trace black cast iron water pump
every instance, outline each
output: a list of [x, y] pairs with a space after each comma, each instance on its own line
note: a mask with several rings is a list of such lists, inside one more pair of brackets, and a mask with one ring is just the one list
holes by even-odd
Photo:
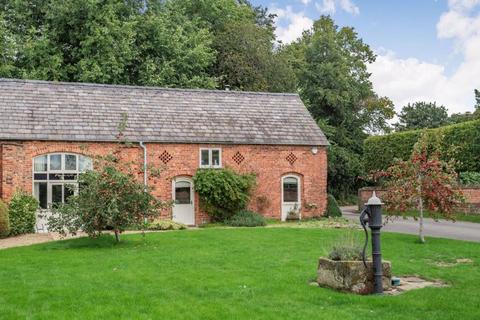
[[376, 195], [374, 190], [372, 196], [365, 205], [365, 209], [360, 213], [360, 222], [365, 232], [366, 237], [362, 255], [365, 268], [367, 268], [366, 257], [366, 251], [368, 243], [368, 232], [366, 227], [367, 225], [371, 229], [372, 239], [372, 257], [374, 277], [374, 287], [373, 294], [383, 294], [382, 276], [383, 277], [381, 250], [380, 230], [382, 227], [382, 213], [381, 209], [382, 203], [380, 199]]

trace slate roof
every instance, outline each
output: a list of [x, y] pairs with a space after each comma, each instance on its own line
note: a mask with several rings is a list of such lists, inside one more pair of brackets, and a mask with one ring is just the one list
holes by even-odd
[[212, 90], [170, 89], [150, 87], [127, 86], [4, 79], [0, 79], [0, 140], [45, 140], [68, 141], [115, 141], [122, 113], [128, 113], [128, 127], [125, 132], [126, 138], [133, 142], [196, 143], [290, 145], [328, 145], [327, 140], [308, 112], [297, 94], [262, 93]]

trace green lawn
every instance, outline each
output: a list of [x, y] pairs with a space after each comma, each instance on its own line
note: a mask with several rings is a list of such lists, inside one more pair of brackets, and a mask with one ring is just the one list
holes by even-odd
[[[124, 236], [122, 244], [114, 245], [110, 237], [93, 240], [84, 238], [10, 249], [0, 251], [0, 319], [295, 319], [480, 319], [480, 244], [475, 243], [429, 238], [426, 245], [417, 244], [415, 236], [384, 233], [383, 238], [384, 258], [392, 261], [394, 274], [399, 275], [417, 274], [425, 277], [442, 279], [451, 285], [447, 288], [429, 288], [412, 291], [399, 296], [357, 296], [308, 285], [309, 281], [315, 277], [318, 256], [326, 254], [328, 247], [347, 230], [304, 228], [290, 228], [218, 229], [204, 229], [147, 234], [145, 242], [140, 235]], [[436, 266], [436, 262], [452, 261], [458, 258], [470, 258], [474, 263], [447, 267]]]

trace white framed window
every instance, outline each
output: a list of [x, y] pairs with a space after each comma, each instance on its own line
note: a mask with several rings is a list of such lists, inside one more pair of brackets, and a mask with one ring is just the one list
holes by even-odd
[[87, 156], [69, 153], [52, 153], [38, 156], [33, 159], [33, 195], [39, 201], [40, 209], [47, 209], [58, 203], [64, 203], [69, 197], [77, 192], [78, 186], [78, 175], [83, 172], [93, 169], [92, 159]]
[[203, 168], [221, 168], [222, 164], [222, 155], [221, 148], [200, 148], [200, 167]]

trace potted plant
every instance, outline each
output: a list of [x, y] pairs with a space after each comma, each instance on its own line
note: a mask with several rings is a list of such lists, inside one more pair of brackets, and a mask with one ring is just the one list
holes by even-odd
[[288, 211], [287, 214], [286, 220], [289, 221], [301, 220], [300, 219], [300, 212], [296, 203], [293, 208]]

